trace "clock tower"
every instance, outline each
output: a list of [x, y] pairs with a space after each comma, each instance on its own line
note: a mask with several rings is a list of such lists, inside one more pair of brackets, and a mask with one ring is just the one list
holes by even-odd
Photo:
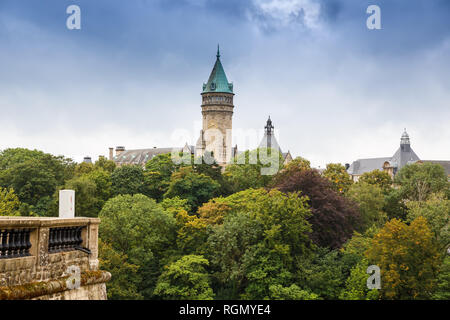
[[205, 160], [210, 153], [213, 156], [218, 164], [223, 165], [230, 162], [231, 158], [231, 142], [232, 118], [234, 106], [233, 101], [234, 94], [233, 91], [233, 84], [228, 82], [227, 78], [220, 59], [220, 51], [218, 46], [215, 64], [207, 82], [203, 84], [203, 90], [201, 94], [202, 98], [202, 113], [203, 123], [199, 138], [196, 147], [196, 156], [202, 156], [206, 154]]

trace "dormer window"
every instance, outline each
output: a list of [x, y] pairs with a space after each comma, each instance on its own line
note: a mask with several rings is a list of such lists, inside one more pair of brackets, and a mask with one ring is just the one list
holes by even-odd
[[213, 90], [217, 89], [216, 88], [216, 85], [213, 81], [210, 85], [210, 89]]

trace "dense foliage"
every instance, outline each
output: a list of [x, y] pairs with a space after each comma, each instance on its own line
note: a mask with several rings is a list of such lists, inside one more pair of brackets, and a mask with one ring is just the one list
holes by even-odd
[[[112, 273], [112, 279], [107, 285], [109, 299], [352, 299], [450, 299], [450, 263], [448, 253], [450, 242], [450, 183], [440, 165], [416, 163], [403, 167], [393, 180], [386, 172], [377, 170], [362, 175], [358, 182], [353, 182], [341, 164], [328, 164], [323, 173], [311, 168], [309, 160], [297, 158], [284, 166], [278, 151], [261, 149], [241, 153], [234, 163], [223, 168], [214, 163], [206, 164], [191, 156], [181, 163], [173, 161], [171, 154], [158, 155], [147, 162], [145, 167], [129, 165], [119, 166], [103, 157], [96, 162], [76, 164], [72, 160], [38, 151], [17, 148], [0, 151], [0, 216], [56, 216], [58, 212], [58, 190], [71, 189], [76, 191], [76, 216], [101, 217], [99, 236], [100, 267]], [[372, 290], [367, 287], [367, 269], [372, 264], [381, 268], [381, 290]]]

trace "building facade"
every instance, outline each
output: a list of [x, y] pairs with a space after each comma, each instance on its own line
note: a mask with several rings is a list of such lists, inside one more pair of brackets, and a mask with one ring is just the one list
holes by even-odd
[[359, 159], [355, 161], [348, 167], [347, 171], [351, 176], [354, 181], [357, 181], [362, 174], [376, 170], [381, 170], [387, 172], [393, 179], [399, 170], [406, 165], [418, 162], [423, 163], [427, 162], [441, 165], [450, 179], [450, 161], [421, 160], [413, 150], [411, 146], [410, 138], [405, 129], [401, 137], [399, 147], [392, 157], [388, 157]]

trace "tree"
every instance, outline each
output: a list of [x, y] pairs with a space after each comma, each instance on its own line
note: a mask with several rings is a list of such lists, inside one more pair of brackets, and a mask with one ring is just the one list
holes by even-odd
[[147, 191], [146, 194], [151, 197], [158, 201], [162, 200], [164, 195], [167, 191], [169, 187], [171, 175], [178, 170], [183, 164], [178, 164], [172, 159], [172, 155], [173, 154], [169, 153], [157, 155], [148, 161], [145, 166], [146, 169], [144, 174], [145, 176], [145, 187]]
[[238, 155], [233, 164], [228, 165], [225, 170], [224, 177], [225, 179], [230, 185], [232, 192], [236, 192], [252, 188], [266, 187], [270, 182], [274, 174], [275, 174], [283, 167], [283, 158], [280, 152], [274, 149], [262, 148], [245, 152]]
[[273, 187], [278, 189], [283, 192], [301, 192], [301, 196], [307, 196], [312, 214], [308, 220], [311, 223], [313, 231], [311, 237], [315, 244], [325, 247], [338, 248], [350, 238], [354, 230], [360, 226], [361, 220], [360, 214], [355, 203], [334, 191], [329, 180], [321, 176], [316, 170], [298, 169], [293, 169], [284, 171], [274, 177]]
[[288, 287], [284, 287], [281, 285], [273, 285], [269, 287], [270, 293], [270, 299], [273, 300], [318, 300], [319, 298], [318, 294], [311, 293], [305, 290], [303, 290], [295, 284]]
[[231, 207], [226, 203], [226, 200], [216, 200], [217, 198], [209, 200], [211, 201], [203, 204], [198, 210], [198, 214], [200, 218], [204, 219], [207, 224], [222, 224], [225, 216], [231, 211]]
[[94, 164], [85, 162], [83, 162], [76, 165], [74, 171], [74, 176], [77, 177], [88, 174], [93, 171], [95, 167]]
[[167, 191], [164, 195], [164, 198], [170, 198], [178, 196], [183, 199], [187, 199], [189, 205], [194, 212], [204, 203], [218, 194], [221, 185], [208, 176], [193, 172], [192, 168], [186, 167], [188, 168], [183, 168], [178, 171], [173, 173], [171, 179], [169, 187]]
[[366, 172], [361, 175], [358, 181], [358, 182], [362, 182], [367, 183], [371, 185], [375, 185], [381, 188], [384, 193], [386, 194], [391, 190], [393, 181], [391, 177], [386, 171], [382, 171], [377, 169], [370, 172]]
[[0, 187], [0, 216], [19, 216], [20, 214], [19, 210], [20, 204], [20, 202], [18, 198], [15, 194], [13, 189], [8, 189]]
[[102, 169], [110, 174], [115, 170], [117, 166], [115, 162], [113, 160], [109, 160], [103, 156], [100, 156], [94, 165], [95, 169]]
[[152, 298], [157, 279], [161, 273], [161, 270], [175, 250], [176, 224], [174, 217], [163, 210], [161, 206], [152, 199], [140, 194], [134, 195], [120, 195], [110, 199], [106, 202], [99, 215], [102, 222], [99, 229], [99, 236], [103, 241], [111, 246], [115, 251], [128, 257], [127, 263], [138, 266], [137, 279], [136, 285], [138, 293], [146, 299]]
[[165, 154], [161, 154], [157, 155], [148, 161], [145, 166], [146, 171], [151, 172], [156, 172], [160, 174], [163, 179], [169, 181], [171, 177], [171, 175], [181, 167], [181, 164], [177, 164], [172, 158], [172, 153], [167, 153]]
[[[96, 188], [96, 184], [86, 176], [85, 175], [78, 177], [74, 178], [66, 182], [65, 189], [75, 190], [75, 215], [82, 217], [96, 217], [100, 211], [102, 202], [95, 196]], [[60, 198], [58, 190], [55, 194], [56, 201]]]
[[387, 219], [387, 215], [383, 211], [383, 209], [385, 202], [383, 194], [382, 189], [376, 185], [369, 184], [365, 182], [358, 182], [351, 186], [348, 192], [347, 196], [358, 204], [361, 215], [362, 221], [362, 227], [361, 232], [373, 225], [380, 226], [384, 225]]
[[353, 183], [353, 182], [345, 167], [341, 164], [335, 164], [331, 163], [326, 165], [326, 169], [324, 171], [322, 175], [329, 179], [333, 186], [334, 190], [340, 193], [346, 193], [349, 189]]
[[58, 157], [40, 151], [17, 148], [18, 149], [6, 149], [0, 153], [0, 186], [8, 188], [13, 188], [20, 201], [29, 205], [31, 209], [40, 202], [42, 198], [50, 199], [57, 187], [63, 185], [65, 180], [72, 177], [74, 164], [71, 160], [60, 156]]
[[96, 187], [95, 190], [95, 195], [99, 201], [99, 208], [103, 207], [104, 202], [106, 202], [112, 195], [112, 183], [111, 176], [110, 172], [106, 170], [99, 166], [85, 176], [94, 183]]
[[223, 223], [212, 224], [210, 236], [208, 238], [208, 254], [217, 284], [219, 297], [229, 299], [236, 299], [240, 297], [248, 299], [262, 299], [270, 295], [269, 286], [279, 284], [285, 286], [292, 280], [292, 273], [295, 269], [294, 262], [312, 253], [312, 245], [308, 236], [311, 228], [306, 218], [311, 214], [305, 200], [296, 193], [284, 194], [278, 190], [250, 189], [232, 195], [226, 198], [215, 199], [215, 204], [224, 204], [231, 209], [226, 209], [226, 214], [222, 217]]
[[426, 201], [432, 193], [443, 192], [448, 199], [450, 196], [450, 183], [442, 166], [438, 164], [426, 163], [415, 163], [404, 166], [396, 175], [395, 182], [401, 186], [402, 195], [404, 199], [408, 199], [414, 201]]
[[401, 220], [405, 220], [407, 215], [408, 209], [405, 202], [403, 198], [403, 190], [399, 189], [392, 188], [385, 196], [385, 203], [383, 209], [384, 213], [385, 211], [389, 219], [395, 218]]
[[165, 267], [165, 271], [160, 276], [157, 283], [154, 294], [164, 299], [175, 300], [212, 300], [214, 297], [214, 293], [210, 286], [210, 282], [208, 274], [205, 268], [210, 264], [203, 256], [193, 255], [188, 255]]
[[444, 260], [440, 268], [438, 277], [437, 278], [437, 282], [436, 289], [432, 296], [432, 299], [441, 300], [450, 300], [450, 257], [447, 255]]
[[450, 246], [450, 200], [446, 199], [442, 193], [440, 194], [432, 194], [427, 201], [422, 202], [418, 201], [411, 201], [406, 204], [409, 210], [407, 217], [407, 221], [410, 222], [421, 216], [426, 219], [431, 229], [434, 233], [436, 241], [440, 244], [438, 245], [444, 254]]
[[368, 275], [366, 272], [369, 265], [366, 259], [362, 259], [355, 267], [351, 269], [350, 275], [347, 279], [345, 283], [345, 288], [340, 295], [340, 299], [345, 300], [374, 300], [378, 299], [379, 292], [375, 289], [371, 290], [367, 288], [367, 283]]
[[142, 295], [138, 292], [137, 285], [140, 281], [140, 279], [137, 274], [139, 267], [128, 262], [128, 256], [125, 254], [114, 250], [111, 245], [108, 244], [99, 239], [98, 245], [99, 255], [99, 265], [100, 269], [109, 271], [112, 276], [110, 281], [106, 285], [109, 300], [139, 300], [143, 299]]
[[128, 194], [132, 195], [141, 193], [145, 193], [144, 186], [144, 172], [141, 166], [133, 165], [125, 165], [118, 168], [112, 173], [111, 177], [112, 187], [112, 191], [113, 195], [123, 195]]
[[366, 256], [371, 264], [377, 265], [381, 271], [381, 288], [380, 293], [382, 298], [391, 299], [429, 299], [435, 286], [435, 281], [441, 260], [440, 253], [434, 239], [433, 233], [429, 227], [425, 218], [419, 217], [408, 225], [396, 219], [393, 219], [387, 223], [373, 239], [371, 245], [367, 251]]
[[191, 209], [188, 203], [188, 199], [182, 199], [179, 197], [176, 197], [172, 198], [167, 198], [165, 199], [160, 203], [163, 208], [166, 212], [171, 213], [175, 218], [180, 211], [184, 211], [188, 213], [192, 210]]
[[295, 282], [303, 288], [316, 294], [322, 299], [331, 300], [338, 299], [346, 278], [347, 274], [350, 270], [345, 270], [346, 268], [341, 257], [342, 255], [339, 251], [326, 248], [319, 248], [309, 258], [298, 261], [296, 267], [296, 278]]
[[300, 157], [297, 157], [287, 164], [285, 166], [284, 170], [289, 171], [303, 170], [307, 170], [311, 169], [311, 166], [310, 161], [304, 158]]

